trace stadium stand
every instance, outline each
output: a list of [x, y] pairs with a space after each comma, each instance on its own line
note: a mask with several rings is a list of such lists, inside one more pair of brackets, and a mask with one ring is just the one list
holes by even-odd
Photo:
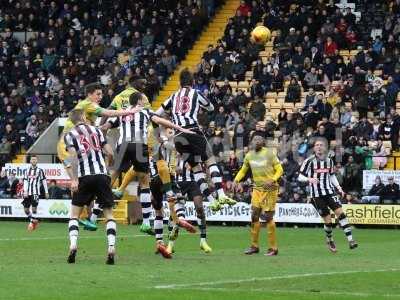
[[115, 94], [125, 88], [127, 77], [134, 76], [146, 78], [148, 83], [146, 93], [152, 99], [194, 42], [203, 28], [220, 5], [221, 1], [158, 1], [65, 1], [11, 1], [0, 1], [0, 104], [2, 111], [0, 123], [0, 137], [4, 138], [1, 149], [1, 163], [10, 160], [22, 149], [28, 149], [45, 128], [58, 116], [65, 117], [68, 111], [82, 98], [85, 84], [95, 81], [102, 82], [106, 94], [101, 105], [107, 107]]

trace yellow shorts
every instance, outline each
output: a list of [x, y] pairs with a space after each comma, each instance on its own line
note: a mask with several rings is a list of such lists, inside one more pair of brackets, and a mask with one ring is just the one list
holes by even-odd
[[278, 190], [268, 191], [262, 191], [257, 189], [253, 189], [252, 194], [251, 205], [256, 208], [261, 208], [261, 210], [267, 212], [271, 212], [275, 211], [275, 208], [278, 197]]
[[61, 134], [61, 136], [57, 144], [57, 153], [59, 160], [65, 164], [65, 162], [69, 156], [69, 154], [67, 150], [66, 151], [66, 146], [64, 140], [64, 134]]

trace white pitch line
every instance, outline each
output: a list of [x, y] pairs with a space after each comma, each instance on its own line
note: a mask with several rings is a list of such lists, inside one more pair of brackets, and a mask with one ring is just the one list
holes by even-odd
[[[68, 236], [60, 236], [58, 237], [35, 237], [7, 238], [0, 238], [0, 242], [13, 241], [34, 241], [39, 240], [37, 241], [46, 240], [63, 240], [68, 239]], [[139, 234], [137, 235], [117, 235], [117, 238], [129, 238], [146, 237], [150, 235], [145, 234]], [[79, 236], [79, 239], [103, 239], [106, 237], [102, 236]]]
[[293, 274], [265, 277], [258, 277], [243, 279], [231, 280], [204, 282], [195, 283], [181, 284], [159, 285], [155, 286], [156, 289], [173, 289], [186, 288], [206, 286], [212, 286], [226, 284], [244, 283], [249, 282], [263, 281], [267, 281], [283, 279], [289, 279], [305, 277], [316, 277], [323, 276], [340, 275], [351, 274], [364, 273], [387, 272], [391, 272], [400, 271], [400, 269], [391, 268], [391, 269], [366, 270], [357, 271], [355, 270], [346, 271], [326, 272], [313, 273]]
[[284, 294], [297, 294], [304, 295], [309, 294], [316, 295], [320, 294], [327, 295], [343, 296], [366, 297], [375, 297], [396, 298], [400, 298], [400, 294], [378, 294], [358, 292], [345, 292], [323, 291], [319, 292], [319, 291], [284, 290], [278, 289], [271, 289], [267, 288], [263, 289], [259, 288], [239, 289], [226, 288], [210, 287], [195, 287], [190, 289], [194, 290], [205, 291], [225, 291], [230, 292], [234, 291], [257, 292], [281, 293]]

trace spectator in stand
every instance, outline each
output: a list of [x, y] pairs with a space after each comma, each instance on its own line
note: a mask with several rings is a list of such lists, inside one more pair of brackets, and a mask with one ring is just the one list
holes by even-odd
[[375, 181], [375, 182], [369, 191], [367, 196], [363, 196], [361, 200], [361, 203], [368, 204], [379, 204], [381, 200], [381, 197], [384, 195], [385, 191], [385, 187], [381, 180], [380, 176], [376, 176]]
[[344, 186], [343, 186], [346, 191], [357, 191], [361, 185], [360, 178], [361, 180], [360, 175], [361, 165], [355, 162], [353, 156], [349, 156], [346, 164], [344, 168], [344, 183], [343, 181]]
[[289, 83], [285, 99], [286, 102], [293, 103], [300, 102], [301, 98], [301, 87], [296, 78], [294, 77], [295, 78], [291, 78], [290, 83]]
[[50, 179], [50, 184], [48, 189], [49, 195], [49, 199], [62, 199], [63, 197], [64, 192], [63, 191], [58, 185], [57, 187], [57, 181], [53, 179], [51, 181]]
[[388, 184], [385, 186], [382, 198], [382, 203], [385, 204], [395, 204], [400, 202], [399, 199], [400, 195], [399, 190], [399, 185], [396, 183], [395, 183], [393, 175], [388, 178]]

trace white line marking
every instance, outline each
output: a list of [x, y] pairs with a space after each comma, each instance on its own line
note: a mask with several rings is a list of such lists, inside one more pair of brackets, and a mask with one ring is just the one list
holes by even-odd
[[355, 270], [345, 271], [329, 272], [311, 273], [295, 274], [291, 274], [275, 276], [267, 277], [257, 277], [244, 279], [219, 281], [205, 282], [182, 284], [158, 285], [154, 288], [161, 289], [167, 289], [186, 288], [206, 286], [212, 286], [226, 284], [230, 284], [250, 282], [263, 281], [267, 281], [283, 279], [289, 279], [305, 277], [314, 277], [325, 276], [338, 275], [351, 274], [364, 273], [387, 272], [391, 272], [400, 271], [400, 269], [391, 268], [393, 269], [366, 270], [358, 270], [360, 271]]
[[[35, 237], [7, 238], [0, 238], [0, 242], [13, 241], [28, 241], [55, 240], [64, 240], [68, 239], [68, 236], [60, 236], [58, 237]], [[137, 235], [117, 235], [117, 238], [130, 238], [145, 237], [149, 236], [150, 238], [150, 235], [144, 234], [139, 234]], [[79, 236], [79, 239], [104, 239], [104, 236]]]
[[358, 292], [342, 292], [326, 291], [322, 291], [290, 290], [273, 289], [265, 288], [264, 289], [260, 288], [252, 289], [254, 288], [244, 289], [221, 288], [215, 287], [195, 287], [189, 289], [193, 290], [206, 291], [223, 291], [230, 292], [234, 291], [257, 292], [282, 293], [283, 294], [297, 294], [306, 295], [304, 294], [320, 295], [324, 294], [325, 295], [347, 296], [364, 297], [381, 297], [400, 298], [400, 294], [378, 294]]
[[[30, 237], [10, 238], [0, 238], [0, 242], [17, 241], [38, 241], [45, 240], [43, 241], [50, 240], [63, 240], [68, 239], [68, 236], [59, 236], [57, 237]], [[145, 234], [138, 234], [134, 235], [117, 235], [117, 238], [133, 238], [148, 237], [152, 237], [151, 235]], [[87, 235], [89, 236], [79, 236], [79, 239], [104, 239], [104, 236], [99, 236], [95, 235], [93, 236]], [[189, 234], [185, 232], [178, 235], [184, 235], [190, 235]]]

